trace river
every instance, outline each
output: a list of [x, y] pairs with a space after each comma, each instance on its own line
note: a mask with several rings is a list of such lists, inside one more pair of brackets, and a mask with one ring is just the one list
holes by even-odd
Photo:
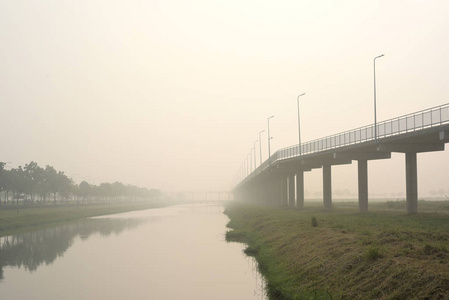
[[190, 204], [91, 218], [77, 222], [0, 238], [0, 300], [32, 300], [109, 299], [266, 299], [263, 279], [257, 270], [257, 263], [242, 252], [245, 245], [237, 243], [226, 243], [225, 238], [226, 226], [228, 219], [223, 213], [223, 207], [215, 204]]

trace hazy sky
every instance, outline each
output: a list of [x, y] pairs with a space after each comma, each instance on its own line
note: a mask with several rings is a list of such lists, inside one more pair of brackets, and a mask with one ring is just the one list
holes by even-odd
[[[115, 181], [171, 191], [192, 190], [229, 190], [236, 172], [271, 115], [272, 151], [297, 143], [296, 95], [306, 93], [301, 99], [301, 133], [303, 142], [373, 123], [373, 58], [382, 53], [386, 56], [376, 61], [378, 121], [449, 102], [449, 1], [443, 1], [212, 1], [97, 1], [36, 1], [0, 0], [0, 114], [1, 137], [0, 159], [13, 168], [35, 160], [40, 166], [51, 165], [79, 181], [85, 180], [98, 184], [103, 181]], [[401, 196], [405, 194], [404, 154], [393, 154], [393, 159], [369, 162], [369, 195]], [[449, 195], [449, 151], [418, 155], [419, 196], [429, 195], [438, 190]], [[345, 190], [355, 194], [357, 190], [357, 165], [333, 167], [333, 189], [335, 194]], [[306, 197], [321, 197], [321, 169], [305, 174]], [[262, 135], [263, 159], [267, 158], [267, 132]]]

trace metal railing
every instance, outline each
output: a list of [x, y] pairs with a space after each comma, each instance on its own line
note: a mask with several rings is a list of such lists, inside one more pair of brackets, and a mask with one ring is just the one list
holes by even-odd
[[[443, 105], [434, 107], [413, 113], [394, 118], [377, 123], [377, 139], [423, 129], [449, 123], [449, 103]], [[364, 142], [375, 140], [374, 124], [362, 127], [307, 142], [301, 144], [301, 151], [302, 155], [310, 154]], [[247, 180], [255, 176], [275, 162], [282, 160], [299, 156], [299, 149], [298, 145], [287, 147], [277, 151], [268, 159], [264, 162], [252, 172], [246, 176], [240, 176], [240, 182]]]

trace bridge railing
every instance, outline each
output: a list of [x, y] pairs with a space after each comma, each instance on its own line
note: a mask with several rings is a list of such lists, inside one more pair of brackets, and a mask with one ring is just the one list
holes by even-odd
[[[377, 123], [377, 139], [382, 138], [441, 125], [449, 122], [449, 103], [443, 105], [434, 107], [413, 113], [383, 121]], [[375, 139], [375, 124], [365, 126], [307, 142], [301, 145], [301, 155], [310, 154], [373, 140]], [[298, 145], [293, 145], [276, 151], [270, 158], [266, 160], [252, 172], [239, 181], [242, 182], [250, 179], [258, 174], [275, 162], [282, 160], [299, 156], [299, 149]]]
[[[390, 136], [423, 129], [430, 127], [438, 126], [449, 122], [449, 104], [439, 106], [435, 107], [383, 121], [377, 123], [377, 137], [378, 139]], [[372, 125], [362, 127], [336, 134], [304, 143], [302, 145], [301, 151], [302, 155], [309, 154], [332, 149], [344, 146], [370, 141], [375, 139], [375, 127], [373, 123]], [[295, 145], [278, 150], [278, 160], [299, 156], [299, 146]]]

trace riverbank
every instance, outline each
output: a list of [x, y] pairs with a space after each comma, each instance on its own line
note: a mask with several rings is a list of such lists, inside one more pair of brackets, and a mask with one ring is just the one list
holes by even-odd
[[[229, 227], [234, 229], [226, 234], [227, 240], [248, 243], [246, 254], [256, 256], [261, 272], [267, 280], [268, 293], [272, 299], [336, 298], [349, 299], [411, 299], [415, 298], [444, 299], [449, 293], [449, 213], [421, 213], [407, 216], [403, 211], [391, 211], [390, 208], [399, 205], [392, 203], [373, 207], [372, 212], [364, 214], [357, 213], [357, 204], [336, 206], [332, 211], [326, 211], [319, 207], [308, 207], [302, 211], [282, 208], [256, 206], [234, 202], [227, 205], [225, 213], [230, 217]], [[449, 203], [444, 201], [431, 206], [446, 207]]]
[[131, 211], [141, 210], [172, 205], [172, 203], [160, 201], [153, 201], [149, 202], [124, 203], [104, 204], [94, 204], [75, 206], [39, 206], [15, 209], [5, 208], [0, 209], [0, 236], [7, 235], [18, 230], [28, 230], [37, 226], [43, 226], [97, 216], [120, 213]]

